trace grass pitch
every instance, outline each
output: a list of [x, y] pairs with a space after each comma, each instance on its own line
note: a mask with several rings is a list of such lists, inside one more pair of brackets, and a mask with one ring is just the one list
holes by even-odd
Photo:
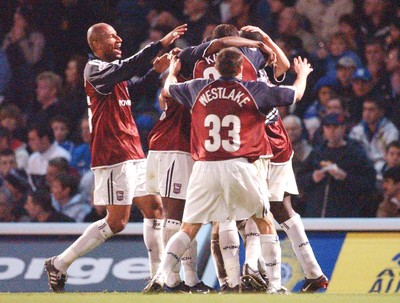
[[76, 303], [148, 303], [218, 303], [240, 303], [244, 302], [249, 303], [316, 303], [391, 303], [400, 302], [400, 295], [368, 294], [293, 294], [289, 296], [268, 295], [258, 294], [229, 294], [221, 295], [215, 294], [203, 295], [191, 294], [193, 295], [170, 294], [144, 295], [140, 293], [65, 293], [61, 294], [47, 293], [0, 293], [0, 303]]

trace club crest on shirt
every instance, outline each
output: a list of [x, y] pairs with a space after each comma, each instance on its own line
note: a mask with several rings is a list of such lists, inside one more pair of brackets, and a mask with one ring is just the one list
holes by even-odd
[[174, 183], [173, 186], [173, 191], [175, 194], [179, 194], [181, 191], [182, 184], [176, 183]]
[[116, 191], [117, 199], [118, 201], [122, 201], [124, 198], [124, 191]]

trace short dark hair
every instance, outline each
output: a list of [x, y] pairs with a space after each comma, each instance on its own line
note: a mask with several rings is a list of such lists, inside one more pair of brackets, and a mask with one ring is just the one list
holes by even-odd
[[387, 108], [386, 101], [381, 97], [376, 95], [366, 96], [363, 103], [370, 102], [368, 103], [373, 103], [380, 109], [386, 112]]
[[54, 210], [53, 206], [52, 205], [52, 201], [51, 194], [47, 191], [43, 189], [39, 189], [35, 191], [30, 193], [30, 195], [32, 198], [32, 202], [37, 205], [40, 205], [45, 212], [46, 210], [46, 212]]
[[216, 26], [212, 34], [212, 39], [217, 39], [225, 37], [235, 36], [239, 36], [239, 32], [237, 28], [234, 25], [230, 24], [221, 24], [217, 26]]
[[59, 122], [64, 123], [67, 127], [69, 129], [71, 128], [70, 121], [67, 117], [59, 115], [57, 115], [52, 118], [51, 117], [50, 123], [50, 127], [53, 123], [54, 122]]
[[396, 183], [400, 182], [400, 166], [397, 166], [390, 168], [383, 173], [383, 179], [387, 180], [390, 179], [394, 181]]
[[79, 179], [75, 176], [70, 175], [67, 173], [61, 173], [56, 175], [54, 180], [58, 180], [60, 183], [63, 189], [68, 188], [70, 188], [70, 197], [71, 197], [78, 193], [79, 185]]
[[242, 66], [243, 60], [243, 55], [237, 48], [233, 47], [229, 47], [224, 49], [219, 52], [216, 58], [216, 62], [215, 66], [217, 70], [218, 70], [222, 77], [233, 77], [237, 75], [238, 69]]
[[16, 156], [14, 151], [11, 149], [10, 148], [0, 151], [0, 157], [5, 156], [14, 156], [14, 157]]
[[48, 166], [53, 166], [57, 168], [60, 172], [63, 172], [68, 173], [70, 168], [70, 166], [68, 160], [63, 157], [57, 157], [50, 160], [49, 159]]
[[253, 32], [240, 30], [239, 32], [239, 36], [250, 40], [259, 41], [263, 41], [262, 36], [259, 32]]
[[393, 141], [388, 144], [386, 148], [386, 152], [388, 152], [390, 148], [394, 147], [400, 149], [400, 140], [395, 140], [397, 141]]
[[47, 136], [50, 142], [53, 142], [54, 140], [54, 135], [52, 130], [49, 126], [49, 125], [33, 125], [28, 129], [28, 133], [32, 131], [36, 131], [40, 139]]

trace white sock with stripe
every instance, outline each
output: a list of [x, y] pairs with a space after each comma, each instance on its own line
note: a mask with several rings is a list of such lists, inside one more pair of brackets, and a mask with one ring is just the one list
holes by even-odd
[[226, 221], [219, 224], [219, 237], [221, 252], [223, 258], [228, 280], [228, 284], [230, 287], [234, 287], [240, 283], [240, 273], [239, 252], [239, 248], [240, 244], [239, 237], [235, 221]]
[[309, 241], [305, 231], [303, 223], [299, 214], [296, 215], [281, 224], [280, 225], [286, 233], [290, 240], [292, 244], [293, 249], [301, 265], [304, 272], [306, 278], [310, 279], [314, 279], [319, 277], [323, 274], [321, 269], [316, 259]]
[[151, 219], [143, 218], [143, 238], [148, 252], [150, 272], [150, 276], [153, 277], [159, 267], [160, 261], [163, 251], [162, 234], [161, 230], [163, 221], [162, 219]]
[[114, 235], [104, 217], [103, 219], [95, 222], [88, 226], [82, 235], [68, 248], [64, 252], [57, 256], [54, 262], [55, 267], [61, 271], [66, 272], [68, 268], [77, 258], [85, 255], [89, 252], [103, 243], [108, 239]]

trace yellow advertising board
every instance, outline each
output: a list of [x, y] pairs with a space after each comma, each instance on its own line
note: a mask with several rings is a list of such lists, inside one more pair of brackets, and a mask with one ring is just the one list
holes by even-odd
[[364, 232], [360, 233], [348, 233], [345, 239], [337, 261], [331, 278], [331, 282], [327, 291], [329, 293], [375, 293], [400, 294], [400, 233], [383, 233]]

